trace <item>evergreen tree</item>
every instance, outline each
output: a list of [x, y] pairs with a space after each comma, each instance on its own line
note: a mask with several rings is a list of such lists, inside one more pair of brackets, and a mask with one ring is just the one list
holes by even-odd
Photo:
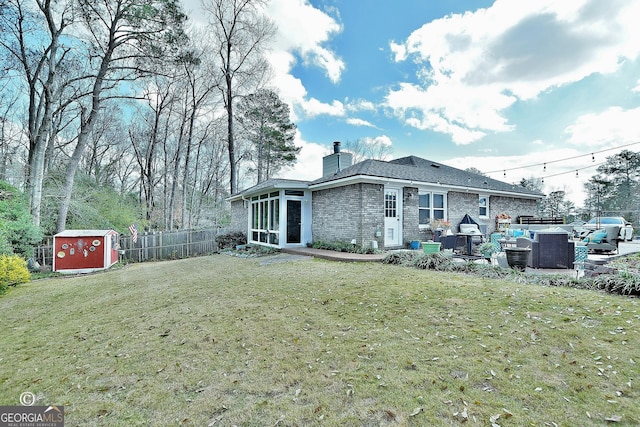
[[243, 126], [246, 137], [252, 145], [247, 157], [254, 163], [254, 170], [257, 177], [257, 184], [272, 177], [284, 166], [292, 165], [296, 161], [296, 157], [301, 148], [295, 146], [293, 141], [295, 136], [296, 125], [290, 122], [290, 114], [289, 105], [282, 103], [275, 91], [262, 89], [244, 98], [238, 107], [241, 115], [239, 121]]
[[33, 246], [37, 244], [42, 238], [42, 234], [39, 228], [33, 225], [29, 211], [27, 198], [16, 188], [0, 180], [0, 254], [9, 254], [14, 253], [23, 257], [26, 259], [33, 256]]
[[596, 215], [607, 213], [628, 217], [627, 220], [634, 220], [634, 213], [640, 212], [640, 200], [637, 196], [640, 191], [640, 153], [624, 150], [617, 154], [606, 158], [606, 162], [597, 168], [597, 173], [585, 185], [588, 197], [584, 205], [590, 209], [591, 213]]

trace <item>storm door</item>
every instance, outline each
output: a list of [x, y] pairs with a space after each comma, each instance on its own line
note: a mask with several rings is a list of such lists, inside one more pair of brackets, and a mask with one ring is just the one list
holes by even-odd
[[401, 203], [400, 190], [396, 188], [385, 188], [384, 197], [384, 224], [385, 228], [384, 235], [384, 243], [385, 247], [393, 247], [402, 245], [401, 226], [402, 221], [401, 218], [402, 208]]
[[302, 211], [302, 202], [299, 200], [287, 200], [287, 229], [286, 233], [287, 237], [287, 244], [297, 243], [301, 243], [301, 233]]

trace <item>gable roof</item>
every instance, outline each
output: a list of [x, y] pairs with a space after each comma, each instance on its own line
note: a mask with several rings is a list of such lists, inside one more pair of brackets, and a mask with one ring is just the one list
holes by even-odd
[[322, 187], [339, 185], [340, 181], [351, 181], [358, 177], [365, 180], [374, 180], [387, 179], [411, 182], [415, 185], [434, 185], [464, 189], [473, 189], [479, 191], [497, 192], [539, 198], [545, 197], [542, 193], [530, 190], [518, 185], [508, 183], [425, 159], [414, 156], [409, 156], [390, 161], [366, 160], [344, 169], [337, 173], [310, 182], [310, 189]]
[[425, 185], [438, 186], [447, 189], [455, 189], [464, 191], [473, 190], [479, 193], [500, 193], [514, 196], [539, 199], [544, 197], [543, 193], [530, 190], [518, 185], [508, 183], [425, 159], [414, 156], [410, 156], [388, 161], [384, 161], [368, 159], [346, 168], [332, 175], [325, 176], [310, 182], [306, 181], [286, 179], [271, 179], [241, 191], [229, 197], [230, 201], [239, 199], [246, 196], [275, 189], [292, 188], [309, 188], [310, 190], [347, 185], [354, 182], [382, 182], [390, 180], [409, 183], [414, 186]]

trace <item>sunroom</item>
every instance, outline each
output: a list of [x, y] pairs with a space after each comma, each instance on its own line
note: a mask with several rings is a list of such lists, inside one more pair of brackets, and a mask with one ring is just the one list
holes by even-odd
[[278, 248], [304, 246], [312, 240], [311, 231], [311, 193], [306, 182], [289, 180], [270, 180], [248, 189], [230, 199], [233, 206], [242, 203], [242, 208], [245, 212], [247, 235], [248, 244], [258, 244]]

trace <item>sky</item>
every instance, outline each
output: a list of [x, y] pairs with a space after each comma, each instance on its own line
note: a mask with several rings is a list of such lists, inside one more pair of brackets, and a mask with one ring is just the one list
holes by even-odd
[[[496, 179], [517, 183], [523, 178], [544, 178], [544, 193], [561, 190], [579, 207], [584, 205], [584, 184], [595, 172], [598, 165], [624, 149], [640, 152], [640, 27], [635, 20], [640, 14], [640, 0], [491, 0], [271, 0], [266, 10], [278, 29], [269, 57], [273, 70], [273, 86], [292, 111], [292, 120], [298, 127], [295, 145], [302, 147], [297, 165], [279, 174], [283, 178], [314, 180], [322, 175], [322, 157], [330, 153], [334, 141], [358, 141], [389, 145], [392, 159], [412, 155], [463, 169], [473, 167]], [[199, 10], [200, 0], [182, 0], [185, 10], [197, 21], [206, 26], [206, 17]]]

